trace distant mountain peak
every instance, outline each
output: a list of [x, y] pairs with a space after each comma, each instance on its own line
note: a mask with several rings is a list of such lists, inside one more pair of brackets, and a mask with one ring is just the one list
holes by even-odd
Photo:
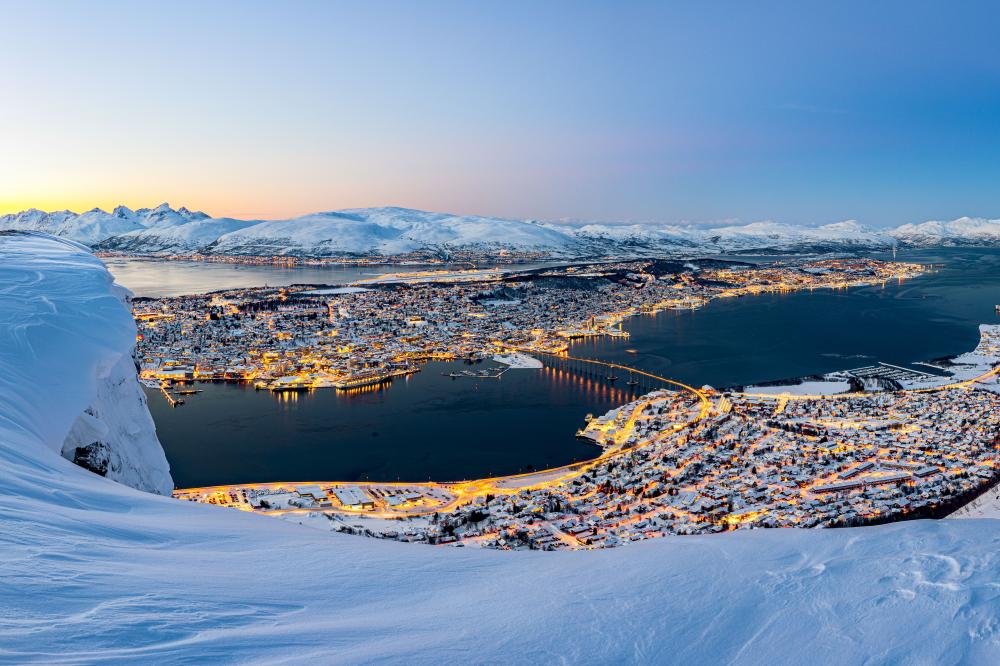
[[822, 229], [857, 232], [866, 233], [869, 229], [855, 220], [854, 219], [844, 220], [844, 221], [829, 223], [821, 226]]
[[187, 208], [183, 206], [175, 211], [180, 214], [193, 220], [198, 219], [206, 219], [210, 217], [207, 214], [201, 211], [192, 211]]

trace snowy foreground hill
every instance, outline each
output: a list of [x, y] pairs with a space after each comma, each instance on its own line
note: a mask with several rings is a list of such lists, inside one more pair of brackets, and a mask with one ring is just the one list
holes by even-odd
[[445, 257], [458, 251], [490, 255], [505, 252], [528, 253], [555, 258], [668, 255], [735, 252], [815, 252], [888, 249], [894, 246], [1000, 245], [1000, 220], [965, 218], [953, 221], [904, 225], [892, 230], [874, 231], [850, 221], [811, 227], [765, 222], [713, 228], [655, 224], [612, 225], [606, 224], [572, 225], [476, 216], [463, 216], [389, 207], [322, 212], [286, 220], [241, 220], [209, 217], [205, 214], [163, 204], [154, 209], [131, 210], [121, 205], [109, 213], [97, 208], [82, 214], [65, 211], [46, 213], [36, 209], [0, 216], [0, 229], [41, 231], [76, 240], [96, 249], [139, 255], [201, 254], [239, 256], [356, 257], [416, 254]]
[[135, 331], [122, 294], [100, 262], [78, 246], [49, 238], [0, 234], [0, 663], [94, 663], [530, 663], [943, 664], [1000, 663], [1000, 524], [992, 520], [921, 521], [874, 528], [736, 532], [717, 536], [664, 538], [609, 551], [504, 552], [411, 545], [326, 533], [275, 520], [142, 492], [76, 466], [60, 454], [84, 411], [96, 407], [100, 423], [91, 425], [110, 453], [148, 469], [118, 475], [123, 482], [162, 490], [162, 452], [154, 437], [145, 436], [146, 409], [125, 399], [136, 380], [126, 366]]

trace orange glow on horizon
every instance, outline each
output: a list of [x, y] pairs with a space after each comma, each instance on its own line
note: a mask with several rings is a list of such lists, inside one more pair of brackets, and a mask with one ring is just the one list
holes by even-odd
[[175, 197], [160, 195], [129, 197], [59, 196], [6, 196], [0, 192], [0, 215], [15, 214], [34, 208], [46, 212], [69, 211], [79, 214], [98, 208], [110, 213], [118, 206], [125, 206], [133, 210], [144, 208], [154, 208], [166, 202], [175, 208], [183, 207], [203, 212], [213, 218], [228, 217], [239, 219], [287, 219], [318, 212], [348, 208], [387, 205], [380, 203], [359, 204], [352, 201], [341, 201], [331, 200], [325, 203], [316, 202], [314, 206], [300, 206], [290, 207], [287, 199], [274, 201], [256, 201], [236, 194], [232, 197], [206, 198], [197, 196]]

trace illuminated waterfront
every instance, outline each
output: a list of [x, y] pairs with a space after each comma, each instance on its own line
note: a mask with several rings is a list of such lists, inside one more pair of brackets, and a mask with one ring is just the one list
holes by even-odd
[[993, 308], [1000, 302], [1000, 249], [965, 248], [901, 252], [898, 260], [940, 265], [939, 270], [899, 284], [854, 288], [848, 290], [763, 294], [749, 298], [716, 300], [697, 311], [663, 311], [652, 317], [637, 317], [624, 322], [631, 335], [627, 343], [597, 338], [574, 344], [576, 354], [631, 364], [695, 385], [725, 386], [803, 376], [859, 367], [880, 361], [907, 366], [914, 362], [962, 353], [978, 343], [977, 325], [1000, 321]]
[[[593, 457], [595, 448], [572, 438], [587, 413], [600, 414], [627, 400], [617, 393], [627, 390], [622, 377], [615, 385], [593, 378], [588, 385], [533, 371], [507, 372], [502, 380], [448, 380], [432, 364], [418, 374], [385, 387], [347, 396], [325, 389], [276, 402], [275, 396], [233, 386], [198, 385], [207, 390], [171, 411], [157, 393], [150, 401], [179, 486], [251, 481], [318, 479], [447, 480], [517, 472]], [[1000, 253], [990, 250], [955, 250], [901, 257], [906, 260], [948, 262], [940, 271], [902, 283], [832, 292], [816, 291], [717, 300], [698, 311], [671, 311], [628, 319], [623, 326], [633, 334], [628, 341], [599, 339], [573, 344], [574, 354], [612, 359], [697, 385], [746, 383], [868, 365], [879, 359], [901, 364], [965, 351], [975, 345], [977, 323], [991, 320], [993, 305], [1000, 297]]]

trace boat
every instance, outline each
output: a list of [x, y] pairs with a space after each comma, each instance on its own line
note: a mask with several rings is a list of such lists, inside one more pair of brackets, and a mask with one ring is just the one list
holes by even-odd
[[333, 384], [337, 389], [342, 390], [362, 387], [381, 383], [390, 380], [393, 375], [389, 373], [375, 371], [356, 374], [333, 382]]
[[310, 386], [303, 384], [275, 384], [270, 387], [271, 392], [305, 392], [310, 390]]

